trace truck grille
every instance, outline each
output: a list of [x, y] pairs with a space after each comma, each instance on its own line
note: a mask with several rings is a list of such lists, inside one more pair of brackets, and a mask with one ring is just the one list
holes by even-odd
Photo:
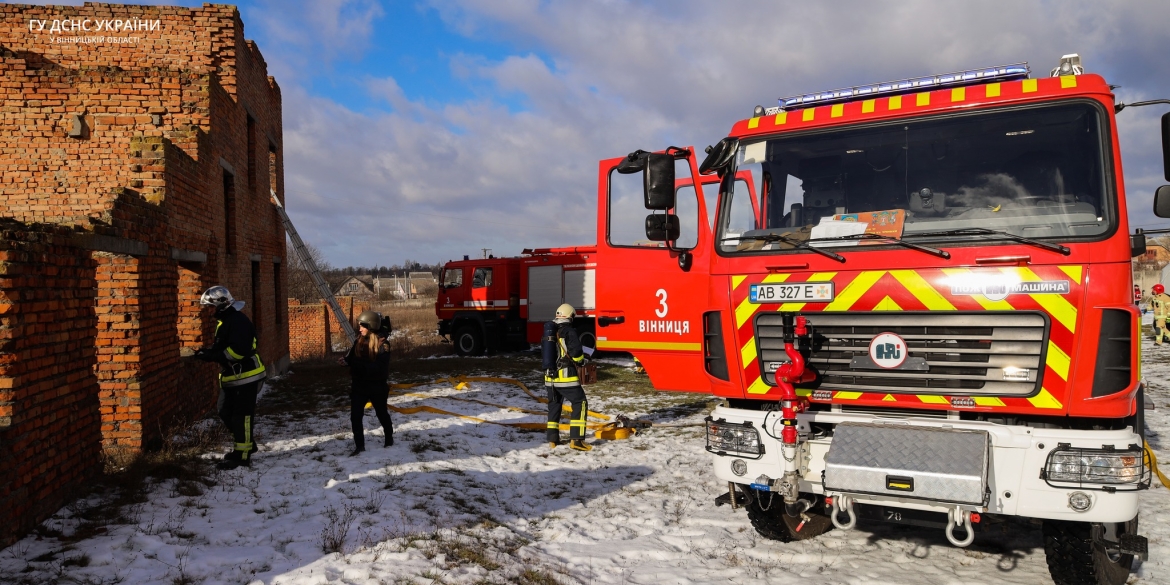
[[[1040, 312], [988, 312], [966, 313], [906, 312], [805, 313], [811, 327], [808, 363], [818, 374], [817, 380], [801, 387], [868, 392], [936, 393], [954, 395], [1028, 396], [1040, 391], [1048, 333], [1048, 318]], [[781, 314], [771, 313], [758, 316], [755, 323], [759, 361], [764, 381], [773, 386], [775, 366], [788, 361], [784, 352]], [[907, 343], [907, 363], [900, 369], [883, 369], [858, 363], [868, 362], [870, 341], [877, 335], [886, 332], [897, 334]], [[918, 369], [907, 367], [916, 362]]]

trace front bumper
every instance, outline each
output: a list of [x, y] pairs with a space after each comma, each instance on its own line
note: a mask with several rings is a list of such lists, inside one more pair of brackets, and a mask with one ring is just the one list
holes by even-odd
[[[1118, 486], [1055, 486], [1041, 475], [1053, 450], [1066, 447], [1096, 449], [1109, 444], [1120, 449], [1143, 442], [1130, 428], [1114, 431], [1092, 431], [1036, 428], [951, 419], [916, 417], [895, 418], [871, 414], [814, 411], [798, 414], [802, 439], [810, 432], [811, 423], [834, 425], [847, 424], [906, 429], [916, 435], [932, 430], [980, 433], [987, 436], [987, 447], [983, 498], [965, 501], [933, 499], [910, 493], [903, 495], [838, 491], [824, 488], [826, 461], [833, 440], [831, 436], [810, 438], [801, 452], [803, 476], [800, 485], [800, 492], [830, 495], [849, 495], [857, 503], [943, 512], [959, 507], [970, 511], [1022, 517], [1090, 522], [1125, 522], [1135, 517], [1138, 510], [1138, 485]], [[783, 473], [780, 436], [778, 412], [743, 410], [719, 406], [712, 414], [712, 419], [751, 426], [758, 429], [763, 454], [757, 458], [728, 451], [712, 454], [715, 472], [719, 480], [747, 485], [762, 475], [778, 479]], [[1081, 512], [1072, 508], [1069, 496], [1075, 492], [1087, 495], [1091, 504]]]

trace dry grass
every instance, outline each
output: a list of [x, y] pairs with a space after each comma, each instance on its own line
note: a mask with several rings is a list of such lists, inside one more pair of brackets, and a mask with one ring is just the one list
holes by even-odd
[[394, 359], [415, 358], [449, 354], [453, 351], [451, 345], [443, 342], [437, 333], [438, 319], [435, 314], [436, 297], [432, 296], [412, 300], [384, 302], [374, 308], [391, 318], [395, 332], [391, 339], [391, 351]]

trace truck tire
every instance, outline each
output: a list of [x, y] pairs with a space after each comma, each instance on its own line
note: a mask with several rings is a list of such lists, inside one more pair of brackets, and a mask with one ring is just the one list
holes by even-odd
[[484, 350], [484, 343], [482, 334], [478, 326], [472, 325], [464, 325], [456, 329], [452, 339], [456, 354], [462, 356], [478, 356], [482, 354]]
[[581, 346], [596, 349], [596, 334], [590, 329], [582, 329], [577, 332]]
[[[1123, 585], [1130, 575], [1133, 559], [1131, 554], [1110, 554], [1100, 540], [1105, 527], [1084, 522], [1044, 520], [1042, 528], [1046, 560], [1052, 579], [1056, 585]], [[1119, 534], [1137, 532], [1137, 518], [1129, 522], [1116, 525]]]
[[755, 491], [746, 507], [748, 517], [754, 529], [763, 537], [782, 542], [789, 542], [807, 540], [825, 533], [833, 528], [830, 518], [819, 507], [811, 509], [806, 513], [810, 518], [798, 532], [796, 528], [801, 524], [801, 518], [789, 516], [785, 513], [782, 498], [774, 496], [769, 503], [769, 496], [764, 495], [761, 502], [760, 493]]

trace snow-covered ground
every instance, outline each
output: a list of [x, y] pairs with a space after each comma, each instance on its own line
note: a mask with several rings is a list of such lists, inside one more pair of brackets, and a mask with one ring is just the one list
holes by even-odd
[[[898, 583], [903, 584], [1050, 583], [1039, 530], [1027, 528], [1009, 535], [981, 534], [967, 550], [950, 547], [940, 531], [866, 523], [851, 531], [832, 531], [809, 541], [784, 544], [757, 537], [742, 511], [713, 505], [726, 488], [714, 481], [702, 438], [703, 396], [622, 391], [620, 387], [590, 398], [590, 410], [648, 418], [662, 424], [626, 441], [598, 441], [590, 454], [547, 447], [541, 434], [435, 414], [395, 415], [396, 444], [384, 449], [373, 413], [366, 418], [368, 452], [351, 459], [348, 414], [334, 406], [325, 412], [260, 415], [261, 450], [253, 468], [211, 473], [204, 481], [166, 480], [153, 484], [144, 501], [125, 509], [126, 524], [112, 524], [84, 540], [31, 536], [0, 552], [0, 582], [300, 584], [333, 583], [785, 583]], [[460, 400], [453, 397], [540, 411], [543, 407], [509, 384], [475, 382], [460, 391], [445, 383], [417, 387], [391, 401], [400, 408], [424, 405], [495, 421], [542, 422], [542, 416]], [[1150, 560], [1138, 568], [1130, 583], [1170, 583], [1170, 492], [1155, 483], [1143, 496], [1141, 526], [1150, 541]], [[1145, 343], [1147, 396], [1158, 408], [1147, 412], [1152, 446], [1170, 463], [1170, 399], [1170, 347]], [[92, 500], [70, 504], [45, 524], [45, 532], [69, 535]], [[603, 372], [628, 374], [629, 361], [607, 360]]]

